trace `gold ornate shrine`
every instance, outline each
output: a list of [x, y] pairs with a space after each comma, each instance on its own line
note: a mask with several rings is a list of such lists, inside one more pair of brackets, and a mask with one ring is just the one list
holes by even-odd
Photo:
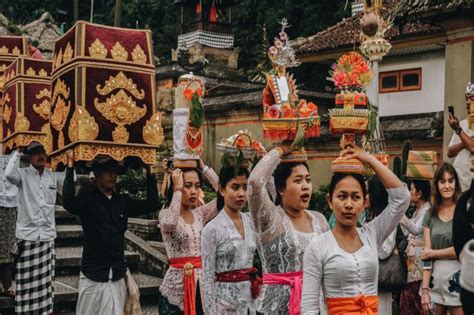
[[3, 145], [3, 153], [10, 152], [15, 146], [25, 146], [34, 141], [39, 141], [44, 145], [47, 152], [51, 151], [49, 126], [51, 102], [51, 77], [52, 61], [33, 59], [24, 56], [20, 56], [6, 68], [4, 76], [6, 80], [3, 91], [6, 95], [3, 99], [3, 114], [4, 118], [2, 123]]
[[151, 35], [149, 31], [110, 27], [79, 21], [72, 28], [56, 41], [53, 58], [54, 64], [52, 79], [53, 94], [52, 99], [51, 129], [53, 144], [51, 156], [53, 169], [66, 162], [65, 153], [69, 149], [73, 149], [78, 160], [91, 161], [98, 155], [107, 155], [119, 161], [129, 157], [137, 157], [147, 164], [156, 164], [156, 148], [163, 140], [163, 131], [161, 127], [161, 115], [155, 112], [155, 69], [152, 56]]

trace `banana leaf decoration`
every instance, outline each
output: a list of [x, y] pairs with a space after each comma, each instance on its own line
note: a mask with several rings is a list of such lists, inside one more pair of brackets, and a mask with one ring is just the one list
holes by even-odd
[[190, 112], [190, 125], [195, 128], [200, 128], [202, 124], [203, 124], [205, 120], [204, 111], [203, 107], [199, 99], [199, 95], [195, 92], [192, 97], [191, 102], [192, 106]]
[[[305, 138], [304, 139], [305, 133], [304, 134], [305, 126], [304, 128], [303, 123], [300, 121], [298, 121], [297, 126], [296, 134], [294, 140], [292, 144], [292, 147], [297, 148], [301, 148], [304, 146]], [[309, 121], [306, 127], [311, 127], [312, 121]]]
[[239, 152], [237, 156], [231, 154], [225, 153], [222, 156], [221, 161], [221, 165], [224, 167], [234, 167], [234, 172], [235, 176], [237, 176], [240, 170], [241, 164], [242, 164], [244, 160], [244, 156], [242, 151], [240, 149]]

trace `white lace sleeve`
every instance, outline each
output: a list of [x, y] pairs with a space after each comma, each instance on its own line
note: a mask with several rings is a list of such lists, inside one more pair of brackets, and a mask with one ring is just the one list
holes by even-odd
[[216, 192], [218, 191], [219, 179], [218, 175], [216, 173], [213, 169], [206, 166], [202, 171], [203, 174]]
[[380, 247], [385, 240], [389, 236], [397, 225], [408, 208], [410, 203], [410, 194], [405, 183], [404, 186], [399, 188], [387, 189], [388, 197], [389, 198], [387, 207], [382, 211], [382, 213], [373, 220], [367, 224], [367, 228], [371, 229], [375, 229], [375, 234], [377, 237], [377, 243]]
[[276, 150], [272, 150], [262, 158], [255, 167], [250, 175], [248, 182], [249, 187], [248, 196], [248, 203], [253, 222], [259, 232], [264, 232], [277, 222], [274, 222], [281, 219], [275, 212], [276, 207], [269, 195], [266, 189], [268, 181], [272, 179], [272, 174], [280, 162], [280, 158], [278, 153]]
[[171, 232], [175, 230], [178, 225], [178, 221], [180, 216], [180, 212], [182, 196], [182, 191], [177, 191], [173, 193], [172, 200], [170, 206], [161, 210], [159, 214], [159, 224], [161, 229], [166, 232]]
[[216, 230], [212, 226], [208, 225], [202, 230], [201, 241], [201, 253], [203, 265], [202, 266], [201, 280], [202, 282], [201, 286], [202, 290], [203, 303], [205, 314], [215, 314], [214, 306], [215, 304], [215, 288], [216, 260], [217, 243]]
[[301, 304], [301, 315], [315, 315], [320, 313], [320, 294], [322, 283], [323, 266], [319, 252], [315, 245], [314, 239], [308, 246], [305, 252], [304, 257], [303, 280], [303, 284]]

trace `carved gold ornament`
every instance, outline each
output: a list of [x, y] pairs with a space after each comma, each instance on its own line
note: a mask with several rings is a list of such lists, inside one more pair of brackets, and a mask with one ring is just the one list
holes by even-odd
[[52, 151], [53, 143], [52, 135], [50, 126], [49, 122], [48, 122], [44, 124], [41, 129], [41, 132], [45, 134], [43, 144], [46, 152], [48, 153]]
[[129, 96], [126, 93], [122, 88], [117, 94], [113, 94], [107, 98], [105, 103], [99, 102], [98, 98], [95, 97], [94, 104], [98, 111], [108, 120], [118, 125], [112, 133], [114, 141], [120, 143], [127, 143], [129, 135], [128, 132], [124, 126], [135, 122], [145, 115], [146, 111], [146, 107], [145, 106], [141, 108], [136, 106], [136, 102]]
[[30, 126], [30, 122], [28, 120], [24, 115], [22, 112], [17, 112], [15, 121], [14, 126], [15, 132], [19, 132], [28, 131]]
[[47, 77], [48, 75], [48, 73], [43, 69], [41, 69], [38, 73], [40, 77]]
[[89, 51], [89, 55], [94, 58], [101, 59], [105, 59], [107, 56], [108, 51], [107, 50], [104, 45], [103, 45], [99, 39], [96, 39], [90, 46], [88, 49]]
[[2, 64], [1, 66], [0, 64], [0, 71], [5, 71], [7, 67], [7, 65], [6, 64]]
[[1, 47], [0, 50], [0, 54], [8, 54], [9, 50], [5, 45]]
[[143, 140], [148, 144], [155, 145], [159, 145], [163, 142], [164, 138], [163, 131], [161, 123], [162, 119], [162, 113], [160, 112], [156, 112], [146, 123], [146, 124], [143, 128]]
[[147, 57], [144, 51], [141, 47], [141, 46], [137, 44], [135, 48], [133, 50], [131, 54], [132, 54], [132, 58], [134, 62], [141, 64], [146, 64], [147, 61]]
[[50, 91], [47, 89], [43, 89], [35, 96], [37, 100], [39, 100], [43, 98], [47, 98], [42, 101], [39, 105], [35, 104], [33, 104], [33, 108], [35, 112], [45, 120], [49, 120], [51, 108], [50, 97]]
[[137, 88], [137, 85], [133, 83], [132, 79], [128, 79], [121, 70], [116, 76], [110, 76], [108, 80], [106, 80], [104, 86], [102, 87], [98, 83], [96, 88], [98, 93], [101, 95], [106, 95], [110, 93], [116, 89], [124, 89], [131, 93], [134, 97], [141, 100], [145, 97], [145, 93], [142, 88], [140, 92]]
[[68, 131], [69, 138], [71, 142], [75, 142], [79, 140], [95, 140], [97, 137], [99, 132], [99, 128], [94, 118], [90, 115], [86, 109], [80, 106], [76, 105], [76, 108], [72, 117], [70, 123]]
[[56, 60], [53, 62], [55, 63], [55, 67], [56, 69], [59, 68], [62, 62], [62, 50], [61, 48], [58, 54], [57, 53]]
[[5, 82], [5, 76], [3, 75], [1, 76], [0, 77], [0, 89], [3, 89]]
[[70, 101], [66, 105], [66, 100], [69, 96], [70, 90], [63, 81], [59, 79], [56, 83], [53, 92], [52, 103], [54, 106], [54, 110], [52, 114], [50, 119], [51, 123], [56, 130], [59, 131], [58, 142], [58, 147], [60, 148], [64, 147], [64, 136], [63, 131], [71, 105]]
[[[97, 155], [107, 155], [117, 161], [122, 161], [125, 157], [134, 156], [140, 158], [144, 163], [152, 165], [156, 164], [156, 149], [154, 148], [138, 146], [122, 146], [99, 144], [79, 143], [72, 148], [76, 160], [87, 161], [92, 161]], [[51, 157], [51, 163], [53, 170], [61, 163], [65, 165], [67, 164], [67, 158], [65, 151]]]
[[122, 45], [118, 42], [117, 41], [111, 50], [112, 57], [114, 60], [125, 61], [126, 61], [128, 57], [128, 53]]
[[74, 51], [71, 46], [69, 42], [68, 42], [64, 51], [63, 58], [63, 62], [66, 63], [72, 60], [74, 52]]
[[12, 51], [12, 54], [15, 55], [20, 55], [21, 52], [19, 48], [15, 46]]
[[10, 106], [6, 105], [4, 107], [3, 118], [7, 125], [8, 124], [9, 124], [11, 117], [12, 112], [12, 108]]
[[27, 76], [36, 76], [36, 72], [33, 68], [29, 67], [26, 72]]

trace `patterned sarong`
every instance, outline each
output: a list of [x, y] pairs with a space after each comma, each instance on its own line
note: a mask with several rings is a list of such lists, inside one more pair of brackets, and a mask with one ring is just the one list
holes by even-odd
[[44, 315], [53, 313], [53, 305], [54, 291], [53, 286], [55, 262], [55, 254], [54, 241], [40, 241], [36, 242], [20, 240], [19, 245], [19, 256], [16, 263], [16, 270], [15, 277], [16, 285], [15, 310], [17, 314], [33, 314]]

